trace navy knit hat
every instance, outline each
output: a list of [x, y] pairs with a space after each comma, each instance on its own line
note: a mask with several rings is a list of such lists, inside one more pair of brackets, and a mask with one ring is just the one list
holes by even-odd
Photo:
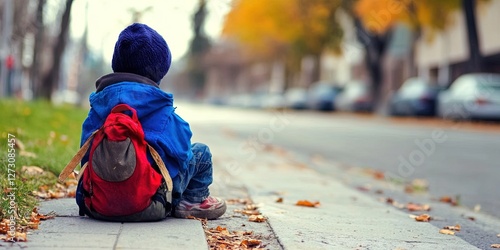
[[167, 44], [161, 35], [147, 25], [138, 23], [134, 23], [121, 32], [115, 45], [112, 63], [112, 68], [114, 72], [124, 72], [137, 74], [149, 78], [155, 82], [159, 83], [161, 79], [165, 76], [169, 69], [171, 64], [171, 53]]

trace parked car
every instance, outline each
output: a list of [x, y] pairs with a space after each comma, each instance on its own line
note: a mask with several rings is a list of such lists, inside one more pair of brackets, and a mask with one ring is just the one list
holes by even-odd
[[347, 83], [343, 91], [339, 94], [335, 100], [335, 105], [336, 109], [344, 111], [351, 111], [358, 112], [362, 111], [366, 112], [370, 112], [374, 109], [373, 99], [371, 93], [371, 89], [368, 84], [362, 81], [352, 81]]
[[327, 82], [317, 82], [312, 85], [309, 89], [308, 94], [308, 108], [315, 110], [328, 111], [336, 109], [334, 104], [335, 99], [340, 92], [341, 92], [342, 88], [333, 85], [333, 83]]
[[302, 88], [291, 88], [286, 91], [284, 95], [287, 108], [296, 109], [306, 109], [307, 107], [307, 93], [306, 89]]
[[403, 84], [397, 92], [393, 96], [390, 103], [390, 111], [391, 115], [404, 116], [434, 116], [436, 113], [436, 109], [437, 97], [442, 88], [433, 85], [421, 78], [408, 78]]
[[500, 74], [486, 73], [476, 73], [470, 74], [462, 75], [453, 82], [448, 90], [442, 92], [438, 98], [438, 113], [440, 117], [451, 119], [489, 119], [500, 120]]

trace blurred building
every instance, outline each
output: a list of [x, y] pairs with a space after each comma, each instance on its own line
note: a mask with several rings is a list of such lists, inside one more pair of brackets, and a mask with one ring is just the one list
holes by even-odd
[[[435, 35], [435, 37], [431, 40], [425, 38], [425, 31], [423, 36], [417, 43], [416, 61], [419, 71], [419, 75], [428, 79], [434, 79], [440, 84], [446, 86], [466, 71], [466, 63], [469, 58], [469, 54], [467, 34], [467, 29], [463, 12], [458, 10], [453, 16], [453, 23], [444, 31]], [[483, 70], [489, 72], [500, 72], [500, 32], [498, 32], [498, 26], [500, 23], [500, 1], [489, 1], [488, 3], [479, 6], [476, 10], [476, 19], [480, 49], [483, 59]]]

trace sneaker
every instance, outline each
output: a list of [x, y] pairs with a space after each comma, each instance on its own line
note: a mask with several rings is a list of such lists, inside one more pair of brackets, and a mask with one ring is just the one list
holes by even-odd
[[210, 220], [218, 218], [224, 214], [226, 210], [226, 204], [224, 200], [216, 197], [210, 196], [200, 203], [192, 203], [185, 200], [181, 200], [179, 204], [175, 209], [174, 216], [180, 218], [186, 218], [192, 216], [199, 218], [205, 218]]

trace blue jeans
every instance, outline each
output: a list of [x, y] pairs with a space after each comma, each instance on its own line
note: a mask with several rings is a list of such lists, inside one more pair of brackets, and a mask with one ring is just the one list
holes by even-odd
[[186, 200], [193, 203], [200, 203], [210, 195], [208, 187], [213, 182], [212, 169], [212, 155], [208, 146], [202, 143], [194, 143], [192, 146], [193, 157], [188, 164], [188, 169], [179, 171], [178, 175], [173, 178], [173, 207], [177, 206], [181, 200]]

